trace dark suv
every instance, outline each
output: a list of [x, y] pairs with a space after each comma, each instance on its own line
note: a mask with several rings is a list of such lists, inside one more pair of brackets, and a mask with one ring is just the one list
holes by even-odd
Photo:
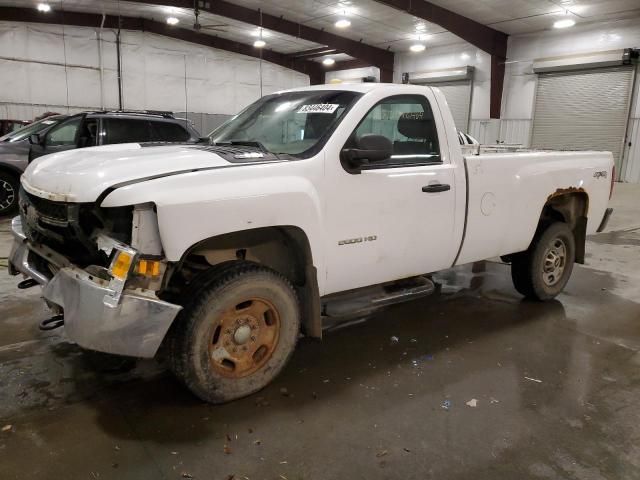
[[[62, 151], [79, 148], [112, 144], [154, 142], [197, 142], [200, 136], [187, 120], [175, 118], [172, 114], [164, 112], [149, 112], [101, 111], [99, 112], [86, 112], [66, 117], [58, 117], [42, 120], [52, 124], [47, 128], [37, 131], [18, 142], [9, 140], [0, 143], [0, 216], [11, 213], [17, 207], [19, 180], [21, 174], [32, 160], [41, 156]], [[19, 130], [13, 133], [18, 134]]]

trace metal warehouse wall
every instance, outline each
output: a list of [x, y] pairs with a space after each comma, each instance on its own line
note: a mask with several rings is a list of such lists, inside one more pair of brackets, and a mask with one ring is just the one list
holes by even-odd
[[[123, 86], [123, 108], [138, 110], [148, 109], [187, 112], [205, 129], [221, 122], [261, 96], [280, 89], [309, 85], [309, 76], [272, 64], [241, 55], [196, 45], [147, 33], [122, 31], [121, 38]], [[0, 22], [0, 110], [0, 118], [30, 119], [45, 111], [74, 112], [87, 109], [118, 108], [115, 32], [106, 29], [100, 34], [99, 29], [63, 26]]]
[[[640, 46], [640, 23], [637, 18], [575, 27], [571, 29], [547, 31], [534, 34], [511, 36], [509, 40], [501, 119], [489, 119], [490, 58], [488, 54], [465, 42], [454, 45], [429, 48], [422, 54], [408, 53], [395, 55], [394, 80], [400, 83], [402, 72], [421, 72], [443, 70], [471, 66], [475, 67], [469, 132], [482, 143], [492, 143], [500, 141], [530, 145], [537, 77], [533, 70], [533, 63], [535, 59], [613, 50]], [[622, 181], [640, 183], [640, 77], [636, 83], [634, 100], [631, 106], [628, 131], [631, 144], [625, 153], [623, 167], [620, 173]]]

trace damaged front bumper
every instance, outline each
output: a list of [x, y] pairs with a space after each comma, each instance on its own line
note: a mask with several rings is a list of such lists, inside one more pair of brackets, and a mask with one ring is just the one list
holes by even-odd
[[[23, 233], [21, 219], [17, 217], [12, 220], [12, 231], [14, 241], [9, 258], [9, 273], [13, 275], [21, 273], [37, 281], [43, 288], [43, 296], [47, 302], [63, 308], [65, 331], [69, 338], [84, 348], [108, 353], [145, 358], [150, 358], [155, 355], [171, 324], [182, 307], [161, 300], [154, 296], [149, 296], [136, 292], [124, 290], [117, 303], [112, 306], [104, 299], [113, 296], [114, 292], [109, 286], [109, 282], [96, 277], [73, 265], [65, 258], [44, 246], [32, 244]], [[37, 255], [54, 267], [55, 274], [41, 271], [38, 267], [42, 262], [35, 262]]]

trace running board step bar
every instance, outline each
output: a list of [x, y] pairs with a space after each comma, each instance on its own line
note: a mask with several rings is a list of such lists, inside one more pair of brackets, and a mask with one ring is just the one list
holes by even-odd
[[436, 286], [430, 278], [420, 276], [396, 282], [364, 288], [345, 293], [328, 296], [322, 299], [323, 307], [323, 315], [330, 317], [341, 317], [351, 315], [355, 313], [369, 311], [386, 306], [404, 302], [428, 296], [434, 293]]

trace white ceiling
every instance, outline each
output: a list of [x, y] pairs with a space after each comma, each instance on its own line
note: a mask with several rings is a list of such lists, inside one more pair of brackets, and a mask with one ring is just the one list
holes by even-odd
[[[404, 52], [418, 40], [422, 40], [429, 46], [445, 45], [460, 42], [459, 38], [438, 26], [381, 4], [373, 0], [229, 0], [234, 3], [270, 14], [275, 15], [313, 27], [396, 52]], [[579, 24], [626, 18], [640, 17], [640, 0], [429, 0], [438, 5], [511, 35], [549, 30], [557, 19], [569, 16]], [[169, 14], [180, 19], [178, 27], [192, 28], [195, 18], [191, 9], [170, 9], [166, 7], [113, 0], [49, 0], [53, 8], [97, 13], [118, 14], [164, 21]], [[253, 25], [202, 12], [200, 18], [201, 25], [223, 25], [218, 29], [204, 28], [201, 32], [245, 43], [253, 43], [259, 30]], [[263, 36], [268, 48], [285, 54], [319, 47], [319, 44], [264, 29]], [[0, 6], [35, 6], [39, 0], [0, 0]], [[335, 28], [335, 21], [343, 17], [351, 20], [351, 26], [344, 29]], [[352, 58], [343, 54], [335, 57], [337, 61]]]

